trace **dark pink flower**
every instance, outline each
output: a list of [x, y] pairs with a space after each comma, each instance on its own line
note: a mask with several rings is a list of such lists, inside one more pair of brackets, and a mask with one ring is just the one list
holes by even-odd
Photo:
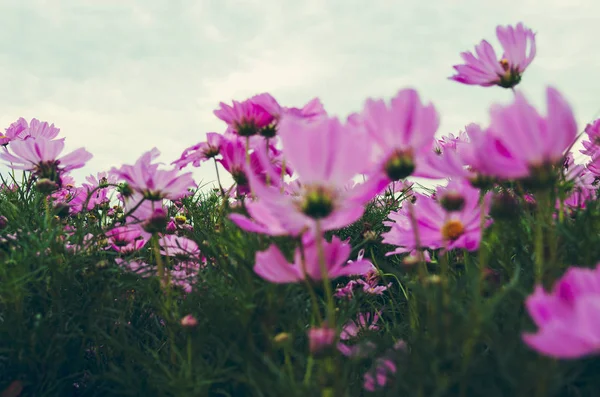
[[231, 175], [237, 187], [237, 192], [239, 196], [250, 192], [249, 178], [248, 173], [249, 171], [256, 175], [259, 175], [264, 180], [263, 169], [257, 152], [253, 152], [249, 154], [251, 164], [247, 164], [245, 140], [233, 136], [232, 139], [223, 140], [221, 148], [222, 159], [217, 160]]
[[231, 129], [238, 135], [244, 137], [252, 136], [258, 134], [262, 128], [269, 126], [274, 121], [274, 117], [266, 110], [261, 106], [257, 104], [251, 98], [241, 102], [233, 101], [232, 107], [222, 102], [220, 104], [220, 108], [214, 111], [214, 114], [220, 119], [226, 122]]
[[112, 248], [119, 253], [127, 254], [138, 251], [143, 248], [147, 241], [142, 235], [142, 232], [139, 227], [127, 225], [115, 228], [110, 230], [105, 233]]
[[465, 64], [453, 66], [457, 73], [449, 79], [468, 85], [478, 85], [486, 87], [496, 85], [506, 88], [511, 88], [519, 83], [524, 72], [533, 60], [536, 54], [535, 34], [521, 23], [517, 23], [516, 27], [510, 26], [500, 26], [496, 27], [496, 33], [504, 51], [502, 58], [498, 58], [492, 46], [485, 40], [475, 47], [476, 56], [470, 52], [460, 53]]
[[588, 269], [571, 267], [554, 287], [551, 293], [546, 293], [542, 286], [537, 286], [533, 294], [526, 299], [526, 307], [538, 329], [537, 333], [524, 333], [523, 339], [531, 348], [544, 355], [556, 358], [571, 359], [600, 354], [600, 264], [594, 269]]

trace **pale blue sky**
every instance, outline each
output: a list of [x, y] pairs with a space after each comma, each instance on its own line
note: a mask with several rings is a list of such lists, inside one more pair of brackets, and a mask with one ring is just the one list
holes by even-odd
[[[455, 133], [468, 122], [487, 122], [489, 104], [510, 100], [511, 92], [497, 88], [469, 87], [447, 80], [462, 50], [470, 50], [484, 37], [496, 45], [495, 28], [497, 24], [514, 24], [521, 21], [537, 32], [538, 55], [524, 76], [521, 87], [538, 106], [544, 104], [544, 87], [549, 83], [559, 88], [574, 107], [581, 129], [600, 109], [600, 2], [593, 0], [506, 0], [501, 2], [444, 0], [414, 1], [368, 0], [245, 0], [186, 1], [175, 0], [0, 0], [0, 125], [4, 128], [21, 116], [54, 122], [61, 130], [70, 150], [83, 145], [96, 156], [83, 171], [75, 172], [79, 180], [87, 174], [134, 161], [143, 152], [157, 145], [163, 154], [162, 161], [171, 162], [188, 146], [201, 141], [206, 131], [224, 131], [224, 124], [211, 114], [221, 100], [241, 99], [268, 90], [284, 105], [299, 106], [318, 95], [329, 112], [343, 117], [360, 109], [368, 96], [390, 98], [401, 88], [414, 87], [438, 108], [441, 115], [440, 134]], [[201, 178], [214, 179], [211, 165], [195, 173]]]

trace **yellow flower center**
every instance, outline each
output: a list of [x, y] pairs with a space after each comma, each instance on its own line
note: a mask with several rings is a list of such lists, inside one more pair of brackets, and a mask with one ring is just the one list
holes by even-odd
[[445, 240], [452, 241], [456, 240], [463, 235], [465, 231], [464, 226], [459, 220], [448, 220], [443, 226], [441, 230], [442, 236]]

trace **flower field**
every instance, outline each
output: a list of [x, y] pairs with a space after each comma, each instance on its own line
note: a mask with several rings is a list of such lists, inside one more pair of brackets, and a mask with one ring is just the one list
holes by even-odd
[[[444, 136], [434, 98], [423, 98], [415, 89], [401, 87], [390, 101], [368, 97], [361, 111], [341, 118], [330, 115], [317, 97], [300, 107], [283, 106], [268, 92], [218, 105], [213, 114], [224, 123], [222, 132], [207, 132], [205, 140], [184, 150], [179, 159], [164, 159], [157, 147], [141, 155], [134, 164], [122, 164], [76, 182], [70, 172], [84, 167], [93, 156], [84, 147], [67, 153], [59, 128], [49, 122], [20, 118], [0, 133], [0, 159], [7, 168], [0, 186], [0, 397], [37, 396], [341, 396], [581, 397], [600, 396], [600, 119], [578, 126], [567, 97], [551, 86], [545, 90], [545, 108], [539, 109], [519, 90], [536, 55], [536, 33], [521, 23], [495, 29], [501, 52], [484, 39], [455, 66], [455, 83], [512, 91], [510, 104], [491, 106], [488, 125], [471, 124]], [[218, 179], [212, 187], [195, 182], [190, 168], [216, 168]], [[226, 172], [235, 183], [227, 186], [219, 176]]]

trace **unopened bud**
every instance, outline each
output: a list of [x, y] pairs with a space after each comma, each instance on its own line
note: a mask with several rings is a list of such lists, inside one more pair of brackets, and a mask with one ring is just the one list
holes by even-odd
[[182, 318], [180, 322], [183, 327], [192, 328], [196, 327], [198, 325], [198, 321], [197, 320], [193, 315], [189, 314]]
[[40, 192], [44, 194], [49, 194], [57, 190], [59, 187], [57, 183], [47, 178], [40, 178], [36, 183], [36, 189]]
[[278, 334], [273, 338], [273, 341], [276, 345], [281, 346], [285, 345], [290, 339], [290, 334], [285, 332], [282, 332]]
[[143, 223], [143, 229], [149, 233], [157, 233], [165, 231], [167, 224], [168, 220], [166, 211], [161, 208], [157, 208], [149, 218]]
[[440, 198], [439, 203], [446, 211], [451, 212], [456, 212], [461, 211], [464, 207], [465, 203], [465, 199], [463, 195], [457, 191], [448, 191], [443, 194]]

